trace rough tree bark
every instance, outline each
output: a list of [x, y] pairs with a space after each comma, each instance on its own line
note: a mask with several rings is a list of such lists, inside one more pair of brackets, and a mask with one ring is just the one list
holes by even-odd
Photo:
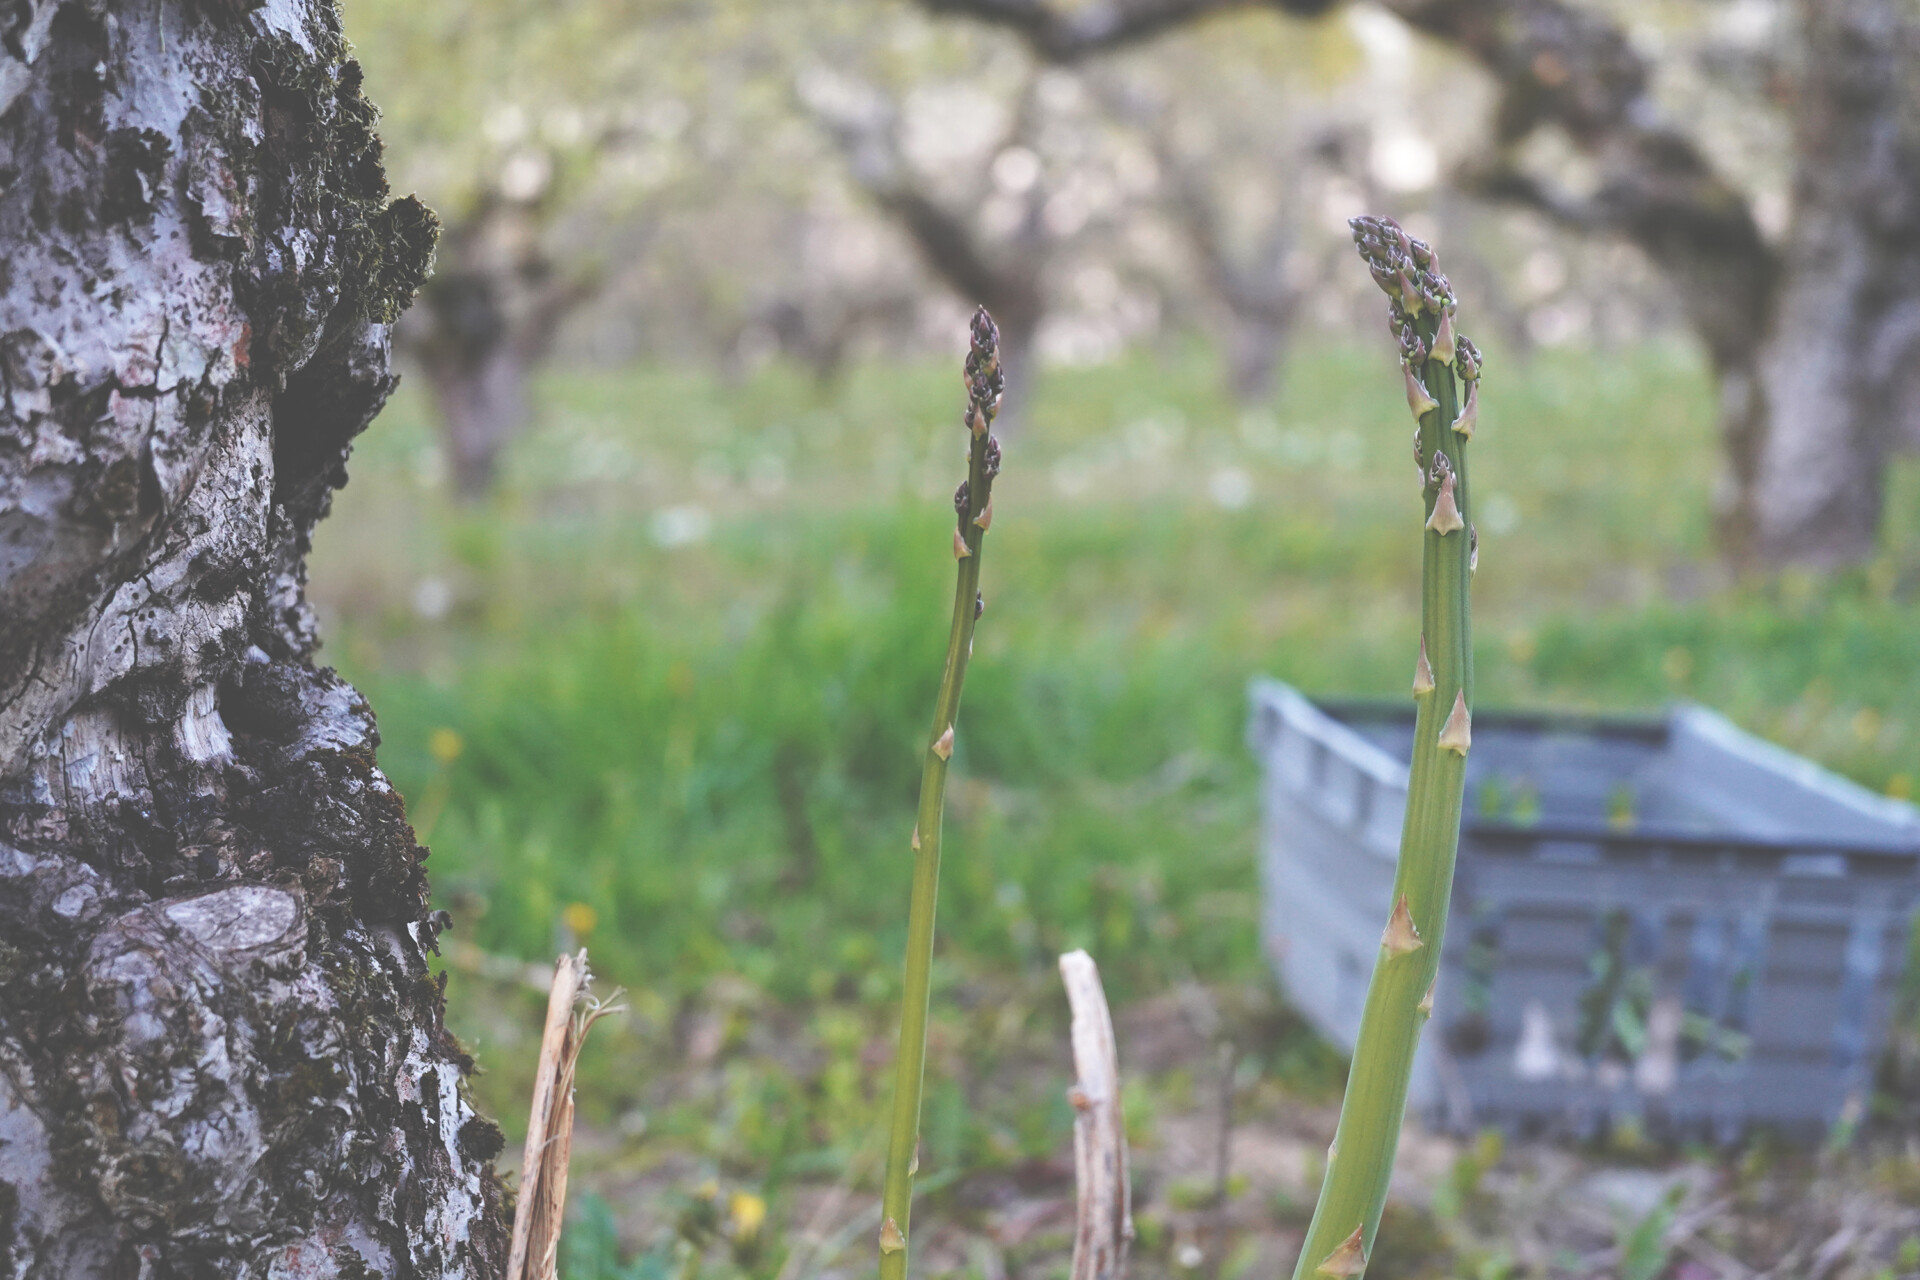
[[[1715, 501], [1721, 548], [1740, 567], [1861, 561], [1875, 550], [1886, 452], [1894, 441], [1920, 442], [1920, 391], [1914, 386], [1920, 319], [1915, 313], [1916, 208], [1920, 202], [1920, 15], [1903, 0], [1799, 0], [1803, 63], [1793, 106], [1796, 173], [1794, 222], [1783, 247], [1763, 240], [1746, 197], [1719, 175], [1695, 141], [1663, 116], [1650, 96], [1650, 69], [1619, 28], [1601, 14], [1560, 0], [1382, 0], [1414, 29], [1460, 47], [1493, 76], [1501, 92], [1489, 162], [1466, 177], [1484, 195], [1528, 204], [1575, 228], [1629, 239], [1671, 280], [1717, 376], [1725, 477]], [[932, 9], [983, 18], [1018, 30], [1042, 55], [1065, 62], [1152, 37], [1174, 26], [1228, 10], [1262, 6], [1310, 16], [1332, 9], [1338, 0], [1100, 0], [1057, 8], [1047, 0], [924, 0]], [[1595, 161], [1602, 180], [1594, 196], [1575, 201], [1524, 172], [1514, 160], [1519, 142], [1544, 125], [1556, 125]]]
[[552, 350], [562, 320], [597, 292], [598, 280], [589, 274], [562, 274], [542, 246], [538, 208], [531, 202], [511, 200], [496, 192], [485, 195], [472, 213], [447, 229], [441, 240], [436, 271], [422, 293], [422, 306], [401, 328], [404, 352], [418, 360], [434, 395], [459, 497], [474, 500], [492, 489], [502, 448], [524, 428], [530, 416], [527, 388], [533, 370]]
[[351, 446], [390, 392], [389, 326], [426, 275], [436, 223], [414, 199], [389, 201], [373, 121], [330, 0], [27, 0], [0, 13], [0, 861], [0, 1272], [22, 1277], [497, 1276], [505, 1253], [500, 1189], [490, 1167], [502, 1138], [461, 1096], [469, 1061], [444, 1029], [422, 859], [399, 798], [375, 764], [375, 721], [357, 692], [313, 659], [318, 639], [304, 596], [304, 558]]

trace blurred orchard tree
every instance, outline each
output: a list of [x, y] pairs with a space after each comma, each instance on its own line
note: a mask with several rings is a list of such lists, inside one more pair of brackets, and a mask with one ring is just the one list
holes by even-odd
[[439, 398], [461, 490], [484, 490], [500, 445], [525, 421], [528, 372], [563, 341], [572, 358], [697, 360], [731, 376], [782, 353], [831, 378], [851, 354], [945, 349], [972, 302], [994, 306], [1023, 365], [1104, 360], [1122, 346], [1197, 327], [1213, 334], [1239, 398], [1265, 398], [1293, 326], [1352, 329], [1365, 300], [1329, 262], [1352, 212], [1382, 207], [1448, 240], [1450, 273], [1477, 296], [1502, 354], [1544, 343], [1630, 341], [1678, 324], [1693, 331], [1719, 383], [1725, 466], [1716, 515], [1732, 562], [1846, 564], [1873, 551], [1888, 453], [1920, 432], [1912, 375], [1911, 127], [1913, 20], [1887, 0], [1792, 8], [1786, 0], [1334, 4], [1331, 0], [1104, 0], [1054, 6], [1043, 0], [809, 1], [773, 7], [736, 2], [458, 0], [438, 7], [349, 0], [349, 24], [380, 96], [397, 180], [441, 210], [448, 226], [437, 278], [403, 339]]
[[[347, 19], [371, 82], [387, 93], [383, 125], [398, 184], [420, 192], [446, 226], [436, 271], [401, 345], [426, 373], [438, 406], [457, 489], [471, 498], [491, 486], [501, 447], [526, 424], [528, 375], [568, 335], [585, 343], [587, 355], [616, 358], [638, 349], [722, 363], [765, 327], [801, 347], [813, 335], [779, 327], [782, 297], [802, 290], [793, 248], [806, 241], [831, 152], [793, 108], [785, 78], [771, 73], [848, 19], [837, 5], [799, 4], [771, 11], [750, 3], [583, 0], [553, 4], [508, 0], [460, 0], [428, 7], [384, 0], [350, 0]], [[817, 294], [834, 294], [831, 282], [813, 281]]]
[[[1719, 379], [1726, 475], [1717, 514], [1723, 548], [1736, 565], [1856, 563], [1875, 550], [1888, 453], [1920, 435], [1920, 13], [1904, 0], [1743, 0], [1685, 5], [1646, 1], [1580, 5], [1566, 0], [1387, 0], [1359, 10], [1366, 22], [1383, 12], [1471, 59], [1491, 82], [1482, 141], [1457, 182], [1487, 198], [1525, 205], [1578, 232], [1625, 238], [1668, 278]], [[1069, 65], [1232, 10], [1263, 8], [1311, 18], [1342, 7], [1330, 0], [1089, 0], [925, 0], [933, 10], [976, 17], [1017, 31], [1040, 56]], [[1730, 132], [1772, 135], [1791, 156], [1791, 175], [1745, 184], [1687, 90], [1676, 53], [1690, 53], [1743, 96], [1749, 117]]]
[[432, 5], [356, 0], [346, 5], [348, 26], [372, 81], [385, 91], [383, 125], [398, 184], [421, 193], [439, 212], [445, 228], [432, 277], [414, 314], [400, 332], [401, 349], [418, 363], [431, 386], [457, 491], [468, 498], [492, 485], [500, 450], [528, 419], [527, 382], [532, 368], [552, 351], [570, 314], [618, 285], [676, 200], [699, 199], [692, 187], [727, 170], [688, 159], [703, 141], [692, 126], [702, 93], [727, 70], [703, 61], [708, 21], [726, 22], [725, 11], [642, 1], [537, 4], [508, 0], [472, 0]]
[[1346, 31], [1308, 24], [1197, 35], [1185, 59], [1147, 59], [1091, 77], [1043, 63], [1005, 33], [932, 19], [911, 4], [811, 2], [779, 7], [586, 0], [547, 6], [503, 0], [462, 0], [428, 9], [381, 0], [348, 0], [348, 21], [374, 89], [386, 97], [384, 125], [397, 183], [439, 209], [446, 224], [436, 275], [401, 341], [434, 389], [458, 490], [472, 496], [490, 486], [500, 448], [528, 420], [527, 377], [564, 340], [575, 356], [692, 359], [734, 372], [779, 351], [831, 378], [854, 348], [946, 348], [970, 304], [984, 300], [1002, 318], [1015, 369], [1039, 358], [1089, 363], [1176, 325], [1216, 329], [1243, 397], [1266, 396], [1287, 328], [1335, 235], [1319, 224], [1303, 243], [1294, 222], [1327, 199], [1311, 175], [1333, 173], [1330, 124], [1354, 105], [1328, 97], [1362, 62]]

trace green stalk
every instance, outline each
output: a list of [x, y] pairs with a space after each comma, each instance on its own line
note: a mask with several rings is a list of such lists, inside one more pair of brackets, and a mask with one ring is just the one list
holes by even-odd
[[991, 518], [991, 487], [1000, 465], [1000, 445], [990, 432], [1005, 382], [998, 355], [998, 331], [984, 306], [976, 311], [971, 327], [972, 347], [964, 369], [969, 402], [962, 418], [970, 433], [968, 478], [955, 493], [957, 581], [946, 659], [924, 763], [917, 820], [911, 840], [914, 857], [900, 1037], [884, 1186], [879, 1250], [881, 1280], [905, 1280], [908, 1256], [907, 1237], [920, 1124], [944, 798], [955, 723], [981, 601], [978, 589], [982, 546]]
[[1468, 590], [1476, 556], [1465, 456], [1477, 417], [1478, 352], [1453, 330], [1454, 298], [1431, 250], [1388, 219], [1359, 218], [1352, 223], [1359, 251], [1390, 300], [1394, 330], [1400, 341], [1409, 404], [1417, 422], [1416, 447], [1426, 524], [1423, 534], [1422, 630], [1414, 684], [1417, 714], [1403, 834], [1388, 923], [1369, 986], [1338, 1125], [1317, 1206], [1294, 1273], [1296, 1280], [1363, 1275], [1384, 1207], [1419, 1036], [1431, 1012], [1457, 853], [1473, 688]]

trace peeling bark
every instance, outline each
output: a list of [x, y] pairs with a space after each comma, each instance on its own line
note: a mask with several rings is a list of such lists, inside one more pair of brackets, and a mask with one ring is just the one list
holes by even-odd
[[461, 1096], [469, 1061], [443, 1027], [421, 850], [374, 755], [378, 731], [361, 696], [313, 658], [318, 638], [304, 597], [305, 555], [351, 447], [391, 391], [389, 326], [425, 277], [435, 233], [433, 216], [413, 199], [389, 200], [370, 106], [329, 0], [36, 0], [0, 14], [0, 769], [0, 1272], [15, 1276], [493, 1276], [504, 1254], [500, 1188], [490, 1168], [502, 1138]]

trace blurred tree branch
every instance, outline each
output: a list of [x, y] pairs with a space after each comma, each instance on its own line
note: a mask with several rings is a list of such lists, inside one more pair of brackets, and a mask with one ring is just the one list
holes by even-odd
[[1269, 7], [1300, 16], [1316, 16], [1333, 8], [1338, 0], [1264, 0], [1187, 0], [1111, 0], [1066, 7], [1039, 0], [924, 0], [932, 12], [966, 16], [1004, 26], [1021, 34], [1041, 56], [1056, 62], [1071, 62], [1094, 54], [1145, 41], [1184, 24], [1221, 13], [1256, 7]]
[[[925, 263], [966, 303], [985, 306], [997, 320], [1007, 383], [998, 421], [1001, 434], [1010, 436], [1019, 429], [1029, 388], [1033, 343], [1046, 306], [1042, 283], [1050, 246], [1040, 219], [1047, 193], [1044, 178], [1037, 179], [1025, 194], [1018, 222], [1000, 245], [987, 244], [981, 226], [981, 207], [992, 190], [977, 196], [966, 209], [956, 210], [934, 194], [900, 147], [898, 108], [876, 89], [820, 72], [802, 76], [796, 91], [801, 102], [847, 156], [851, 177], [914, 243]], [[993, 150], [997, 152], [1024, 136], [1032, 124], [1032, 84], [1027, 85], [1006, 136]]]
[[[1746, 360], [1752, 345], [1751, 318], [1767, 307], [1779, 273], [1776, 256], [1764, 243], [1745, 197], [1717, 174], [1695, 143], [1666, 125], [1648, 94], [1649, 69], [1614, 23], [1558, 0], [1385, 0], [1384, 6], [1415, 30], [1462, 49], [1494, 77], [1500, 93], [1490, 163], [1460, 176], [1465, 187], [1489, 198], [1516, 201], [1586, 230], [1610, 230], [1626, 235], [1681, 284], [1683, 297], [1718, 366]], [[1042, 56], [1065, 62], [1143, 40], [1202, 16], [1251, 6], [1244, 0], [1115, 0], [1060, 9], [1042, 0], [925, 0], [930, 9], [1002, 24], [1016, 31]], [[1537, 129], [1558, 124], [1577, 146], [1602, 162], [1602, 189], [1582, 205], [1557, 195], [1520, 168], [1514, 149]], [[1266, 6], [1304, 17], [1335, 7], [1319, 0], [1278, 0]]]
[[[1208, 290], [1228, 315], [1225, 341], [1229, 389], [1238, 402], [1248, 406], [1272, 397], [1276, 371], [1306, 290], [1291, 267], [1301, 213], [1287, 183], [1281, 183], [1281, 196], [1248, 236], [1236, 236], [1215, 179], [1221, 170], [1236, 171], [1241, 165], [1222, 165], [1215, 154], [1197, 155], [1176, 138], [1164, 103], [1113, 85], [1096, 86], [1107, 113], [1131, 126], [1147, 142], [1164, 186], [1167, 207], [1197, 257]], [[1294, 157], [1271, 155], [1272, 167], [1284, 170]]]

